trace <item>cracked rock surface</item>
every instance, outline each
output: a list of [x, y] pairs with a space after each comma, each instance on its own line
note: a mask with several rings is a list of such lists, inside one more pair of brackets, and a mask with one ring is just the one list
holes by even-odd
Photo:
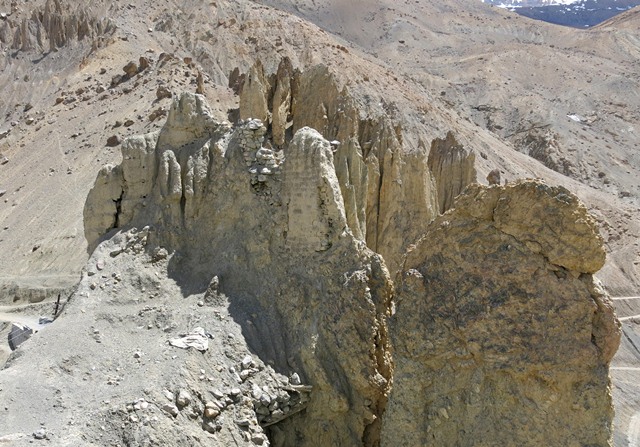
[[383, 423], [382, 445], [610, 445], [613, 411], [607, 367], [620, 342], [620, 324], [615, 317], [611, 302], [590, 274], [602, 265], [604, 257], [601, 240], [591, 217], [577, 199], [564, 188], [554, 188], [537, 181], [522, 181], [505, 187], [472, 185], [455, 203], [455, 208], [435, 220], [426, 234], [410, 249], [397, 279], [397, 309], [390, 326], [395, 365], [394, 384]]

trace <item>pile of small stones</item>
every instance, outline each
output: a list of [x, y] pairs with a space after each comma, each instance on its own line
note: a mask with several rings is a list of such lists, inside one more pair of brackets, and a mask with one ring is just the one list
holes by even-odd
[[261, 183], [267, 182], [270, 177], [281, 173], [281, 166], [284, 161], [284, 156], [282, 151], [277, 152], [271, 149], [262, 146], [266, 133], [266, 129], [261, 120], [255, 119], [250, 119], [240, 122], [237, 130], [245, 162], [251, 177], [251, 184], [255, 186]]
[[253, 405], [259, 423], [264, 427], [277, 423], [290, 416], [301, 411], [306, 408], [310, 400], [311, 386], [301, 384], [298, 375], [294, 373], [286, 384], [276, 389], [270, 389], [266, 386], [260, 387], [254, 384], [252, 388]]
[[150, 226], [144, 226], [141, 231], [136, 228], [132, 228], [124, 234], [126, 241], [123, 246], [110, 252], [110, 257], [115, 257], [122, 253], [126, 252], [136, 254], [141, 254], [145, 249], [147, 243]]
[[201, 418], [203, 430], [213, 434], [221, 431], [226, 424], [232, 423], [238, 426], [245, 441], [249, 441], [256, 445], [268, 446], [269, 442], [257, 420], [253, 407], [253, 401], [239, 388], [232, 388], [224, 393], [218, 389], [209, 391], [209, 396], [200, 396], [194, 399], [189, 392], [183, 389], [175, 393], [165, 389], [164, 393], [168, 401], [159, 407], [167, 414], [175, 418], [184, 413], [189, 419], [197, 420]]
[[[246, 355], [235, 365], [226, 368], [234, 375], [238, 385], [231, 386], [225, 381], [225, 388], [210, 388], [206, 390], [196, 391], [182, 387], [172, 391], [164, 389], [161, 397], [154, 405], [142, 398], [128, 404], [125, 413], [127, 419], [123, 423], [146, 424], [155, 421], [153, 413], [157, 408], [171, 418], [185, 418], [201, 424], [201, 429], [214, 435], [225, 428], [232, 429], [243, 437], [245, 441], [258, 446], [269, 446], [269, 440], [264, 431], [266, 427], [277, 423], [305, 409], [309, 404], [312, 387], [301, 383], [300, 376], [295, 372], [288, 377], [272, 373], [264, 376], [265, 366], [250, 355]], [[214, 381], [207, 377], [205, 370], [200, 370], [200, 380]], [[224, 371], [221, 364], [217, 372]]]

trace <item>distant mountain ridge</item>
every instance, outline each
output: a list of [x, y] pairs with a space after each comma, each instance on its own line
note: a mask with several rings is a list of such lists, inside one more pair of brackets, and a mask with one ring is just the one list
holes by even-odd
[[527, 17], [551, 23], [579, 28], [594, 26], [634, 7], [640, 5], [640, 0], [483, 0], [483, 3], [489, 4], [513, 10], [519, 14]]
[[525, 7], [544, 7], [554, 5], [567, 5], [579, 2], [580, 0], [505, 0], [482, 0], [482, 2], [498, 6], [510, 8]]

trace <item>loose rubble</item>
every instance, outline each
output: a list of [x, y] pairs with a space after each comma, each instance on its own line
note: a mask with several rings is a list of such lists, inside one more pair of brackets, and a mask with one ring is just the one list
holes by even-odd
[[266, 182], [273, 176], [279, 176], [281, 173], [281, 166], [284, 161], [284, 155], [283, 151], [276, 151], [262, 146], [265, 139], [266, 129], [262, 122], [257, 119], [248, 119], [239, 123], [236, 132], [243, 154], [244, 159], [251, 177], [251, 183], [256, 189], [256, 191], [261, 191], [259, 185]]

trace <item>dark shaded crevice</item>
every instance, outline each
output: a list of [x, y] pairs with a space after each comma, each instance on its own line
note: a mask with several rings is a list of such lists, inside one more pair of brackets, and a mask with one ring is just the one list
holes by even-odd
[[371, 403], [370, 408], [375, 418], [372, 422], [365, 426], [362, 439], [364, 447], [380, 447], [380, 442], [383, 416], [388, 402], [388, 395], [392, 386], [394, 365], [391, 353], [391, 344], [388, 327], [388, 320], [391, 314], [394, 295], [393, 288], [387, 288], [387, 272], [385, 271], [383, 258], [378, 254], [372, 260], [372, 269], [368, 284], [372, 294], [372, 299], [376, 308], [377, 322], [376, 336], [374, 340], [375, 346], [374, 354], [378, 373], [386, 380], [386, 386], [380, 392], [376, 401]]
[[120, 195], [118, 199], [113, 200], [116, 207], [116, 212], [114, 218], [114, 225], [105, 232], [105, 234], [112, 230], [116, 228], [119, 228], [121, 223], [120, 220], [120, 216], [122, 211], [121, 208], [123, 198], [124, 194], [124, 190], [122, 190]]
[[183, 225], [186, 218], [186, 212], [185, 214], [186, 206], [186, 198], [184, 194], [184, 185], [183, 187], [183, 192], [180, 198], [180, 206], [181, 214], [183, 221]]

